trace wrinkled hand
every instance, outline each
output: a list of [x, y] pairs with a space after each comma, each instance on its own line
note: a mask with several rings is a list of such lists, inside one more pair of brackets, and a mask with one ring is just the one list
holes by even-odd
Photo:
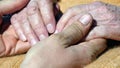
[[[21, 68], [81, 68], [85, 65], [89, 63], [100, 53], [105, 49], [106, 45], [106, 41], [103, 39], [96, 39], [84, 42], [82, 42], [76, 45], [73, 44], [75, 44], [83, 38], [88, 31], [90, 27], [92, 19], [91, 17], [87, 15], [82, 17], [82, 20], [80, 18], [80, 21], [78, 21], [78, 20], [71, 25], [67, 28], [61, 32], [57, 34], [53, 35], [52, 35], [48, 38], [38, 43], [29, 50], [24, 61], [23, 62], [21, 66]], [[85, 21], [83, 22], [84, 21], [83, 20], [87, 20]]]
[[112, 5], [101, 2], [93, 2], [93, 3], [82, 5], [76, 6], [69, 9], [66, 12], [59, 21], [57, 25], [56, 32], [56, 33], [60, 32], [74, 21], [83, 15], [87, 13], [90, 13], [93, 17], [94, 21], [93, 22], [93, 26], [92, 26], [93, 28], [88, 35], [86, 39], [87, 40], [88, 40], [101, 37], [104, 38], [116, 40], [120, 40], [120, 29], [119, 31], [120, 27], [120, 7], [119, 7]]
[[21, 11], [17, 14], [16, 14], [12, 17], [11, 22], [16, 31], [18, 36], [19, 36], [22, 41], [24, 41], [28, 40], [32, 45], [36, 43], [41, 40], [46, 39], [44, 38], [48, 37], [49, 33], [53, 33], [55, 30], [56, 21], [55, 20], [55, 14], [53, 13], [57, 13], [58, 9], [59, 9], [58, 5], [54, 5], [53, 7], [53, 0], [31, 0], [27, 6]]

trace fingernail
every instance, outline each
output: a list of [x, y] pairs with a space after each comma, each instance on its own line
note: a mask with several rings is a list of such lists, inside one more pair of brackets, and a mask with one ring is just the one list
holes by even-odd
[[58, 32], [58, 30], [56, 30], [54, 34], [57, 34]]
[[53, 33], [54, 32], [54, 28], [53, 28], [52, 24], [48, 24], [47, 27], [47, 31], [48, 29], [49, 33]]
[[45, 35], [41, 34], [39, 38], [41, 40], [45, 39], [47, 37]]
[[[24, 41], [28, 40], [27, 39], [23, 32], [19, 29], [17, 31], [18, 37], [19, 35], [20, 40]], [[17, 24], [16, 25], [17, 27]], [[18, 27], [19, 27], [19, 26], [18, 25]], [[16, 29], [17, 29], [17, 28], [16, 27]]]
[[92, 18], [90, 14], [85, 14], [87, 15], [82, 16], [79, 21], [84, 25], [86, 26], [87, 25], [92, 21]]
[[27, 40], [25, 36], [26, 35], [21, 34], [21, 37], [20, 37], [22, 41], [26, 41]]
[[34, 45], [38, 42], [36, 40], [32, 39], [31, 42], [32, 45]]

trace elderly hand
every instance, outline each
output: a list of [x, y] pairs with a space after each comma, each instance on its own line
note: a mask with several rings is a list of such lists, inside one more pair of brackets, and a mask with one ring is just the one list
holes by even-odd
[[[27, 6], [28, 7], [25, 7], [22, 11], [17, 14], [16, 14], [12, 17], [11, 22], [16, 31], [18, 36], [19, 36], [22, 41], [24, 41], [28, 40], [32, 45], [36, 43], [41, 40], [46, 39], [44, 38], [48, 37], [49, 33], [53, 33], [55, 30], [56, 21], [55, 20], [55, 14], [53, 13], [57, 13], [59, 7], [57, 6], [59, 5], [54, 5], [53, 7], [53, 0], [31, 0]], [[54, 12], [55, 11], [57, 12]]]
[[48, 38], [38, 43], [29, 50], [24, 61], [23, 62], [21, 66], [21, 68], [81, 68], [85, 65], [89, 63], [100, 53], [105, 49], [106, 45], [106, 40], [101, 38], [88, 41], [79, 43], [80, 44], [76, 44], [77, 42], [82, 40], [85, 36], [89, 30], [92, 21], [92, 17], [89, 15], [85, 15], [80, 19], [76, 21], [71, 25], [67, 28], [61, 32], [57, 34], [53, 35], [52, 35]]
[[112, 5], [101, 2], [94, 2], [90, 4], [81, 5], [73, 7], [67, 10], [69, 11], [65, 12], [65, 13], [59, 21], [56, 28], [56, 33], [60, 32], [74, 21], [83, 15], [87, 13], [90, 13], [93, 17], [94, 21], [93, 22], [93, 26], [91, 27], [93, 27], [87, 37], [86, 40], [88, 40], [96, 38], [101, 38], [99, 37], [110, 39], [116, 40], [120, 40], [120, 29], [119, 31], [120, 27], [120, 7], [119, 7]]

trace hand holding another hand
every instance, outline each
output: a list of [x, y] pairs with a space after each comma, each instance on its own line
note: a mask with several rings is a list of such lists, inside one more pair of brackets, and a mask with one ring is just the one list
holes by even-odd
[[[24, 61], [23, 62], [21, 66], [21, 68], [81, 68], [85, 65], [89, 63], [99, 54], [106, 48], [106, 40], [101, 38], [90, 40], [91, 41], [80, 42], [85, 36], [88, 32], [92, 23], [92, 17], [88, 14], [84, 16], [75, 21], [74, 22], [73, 24], [69, 26], [64, 30], [61, 32], [60, 33], [51, 35], [50, 37], [38, 43], [29, 50]], [[79, 42], [81, 43], [78, 43]]]
[[88, 35], [87, 36], [86, 40], [94, 39], [96, 38], [100, 38], [111, 39], [120, 41], [120, 29], [119, 31], [120, 27], [120, 7], [108, 4], [101, 2], [93, 2], [93, 3], [81, 5], [73, 7], [67, 10], [59, 21], [56, 27], [56, 33], [60, 32], [65, 28], [71, 24], [74, 23], [72, 22], [79, 18], [83, 15], [87, 13], [91, 14], [93, 18], [94, 21], [93, 22], [92, 28]]

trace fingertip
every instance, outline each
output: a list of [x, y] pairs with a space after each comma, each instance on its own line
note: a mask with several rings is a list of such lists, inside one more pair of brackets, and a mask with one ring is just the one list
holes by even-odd
[[25, 41], [27, 40], [21, 28], [18, 20], [17, 19], [17, 14], [16, 14], [12, 16], [11, 21], [12, 25], [16, 31], [17, 35], [18, 35], [20, 40]]
[[55, 26], [52, 24], [47, 24], [47, 29], [49, 33], [54, 33], [55, 29]]
[[49, 36], [45, 36], [44, 34], [41, 34], [39, 37], [40, 41], [43, 40]]
[[38, 3], [41, 14], [42, 18], [47, 29], [49, 33], [54, 33], [55, 29], [55, 27], [56, 23], [53, 9], [54, 7], [53, 6], [53, 2], [50, 0], [46, 1], [41, 2], [43, 1], [41, 1]]
[[23, 42], [27, 41], [26, 36], [21, 32], [20, 36], [20, 40], [25, 41]]
[[89, 25], [90, 22], [91, 24], [93, 19], [92, 16], [90, 14], [86, 14], [84, 15], [78, 20], [85, 26]]
[[37, 42], [37, 41], [33, 39], [30, 41], [31, 45], [35, 45]]

